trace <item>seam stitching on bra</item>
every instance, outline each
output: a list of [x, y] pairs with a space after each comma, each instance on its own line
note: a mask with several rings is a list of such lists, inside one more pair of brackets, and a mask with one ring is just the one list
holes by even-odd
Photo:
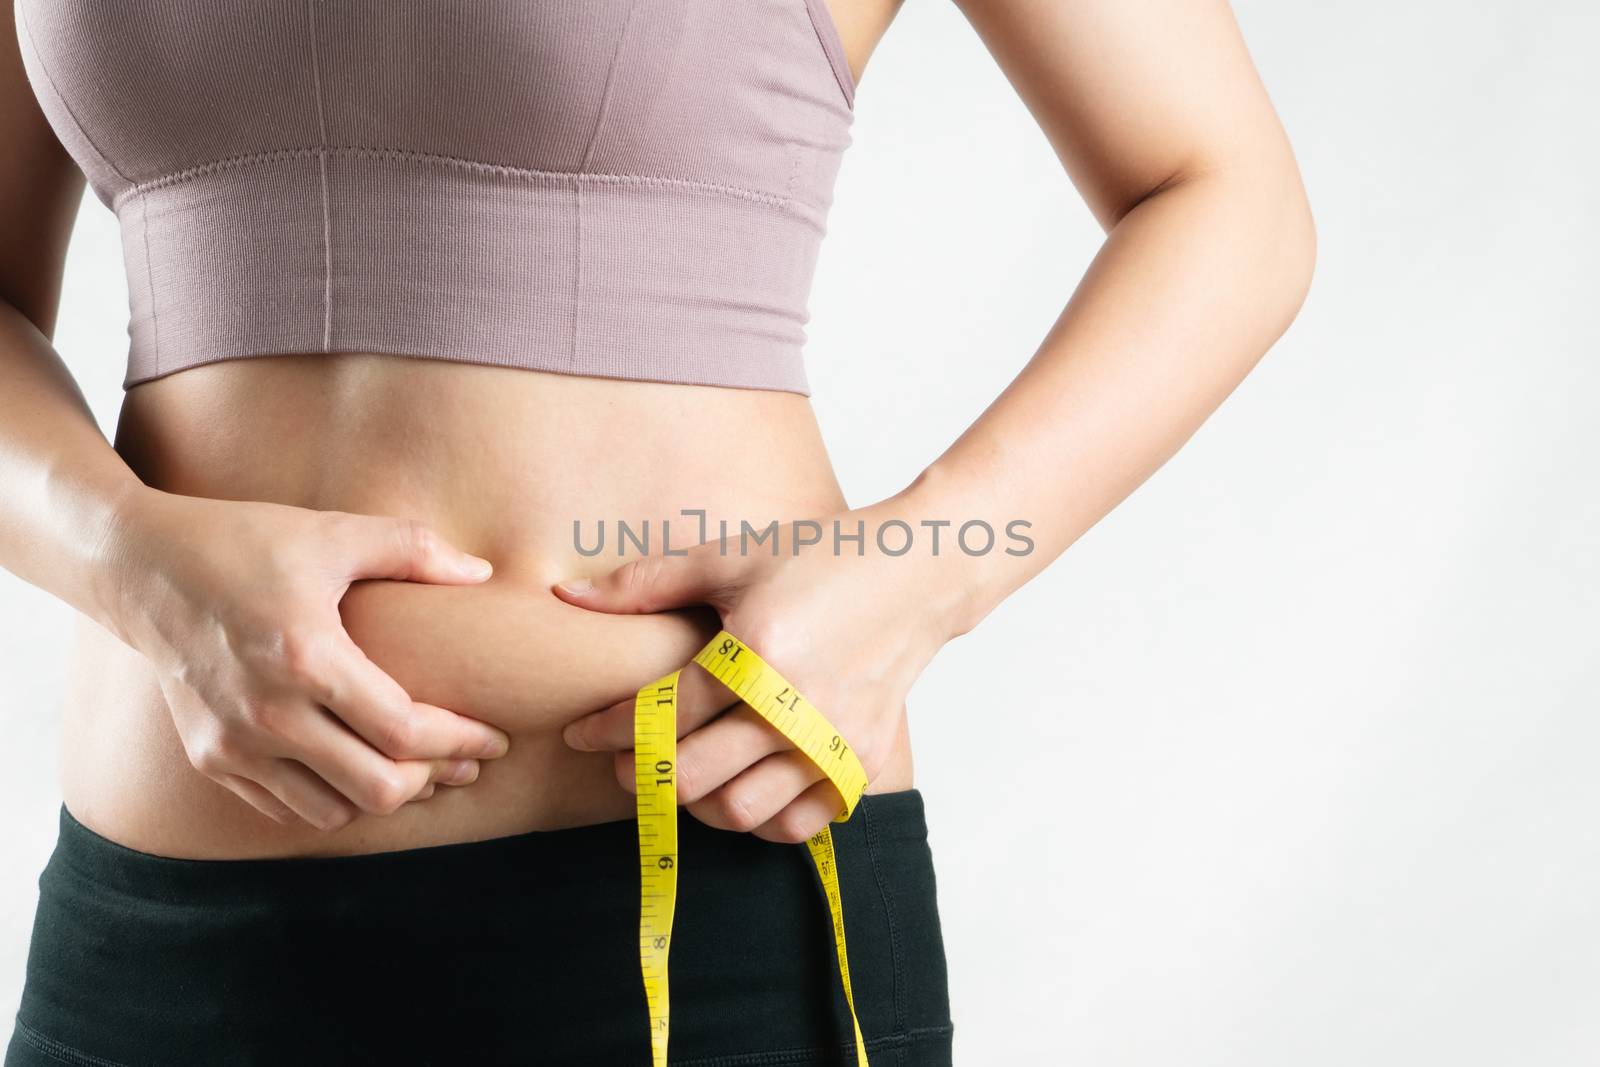
[[68, 99], [59, 89], [42, 52], [37, 45], [27, 21], [26, 4], [17, 3], [16, 8], [21, 17], [18, 21], [19, 37], [26, 37], [28, 47], [36, 56], [39, 68], [52, 92], [59, 101], [68, 118], [90, 148], [130, 189], [136, 188], [136, 183], [124, 173], [97, 144], [77, 117]]
[[843, 43], [839, 33], [837, 22], [825, 0], [804, 0], [806, 9], [819, 43], [829, 63], [847, 108], [854, 112], [854, 77], [843, 51]]
[[605, 83], [595, 121], [579, 171], [588, 172], [600, 136], [604, 127], [608, 112], [617, 68], [625, 47], [629, 31], [638, 8], [638, 0], [633, 0], [624, 19], [607, 71]]
[[347, 145], [321, 145], [263, 151], [215, 160], [143, 182], [134, 183], [113, 199], [113, 207], [128, 194], [164, 188], [204, 175], [251, 164], [283, 159], [308, 158], [322, 152], [366, 158], [389, 158], [437, 164], [535, 181], [544, 180], [561, 182], [586, 181], [601, 183], [655, 185], [721, 194], [784, 209], [794, 204], [791, 198], [715, 182], [666, 176], [544, 170], [489, 163], [451, 156], [403, 149]]
[[141, 189], [139, 197], [141, 220], [141, 237], [145, 262], [145, 272], [151, 323], [151, 337], [152, 359], [155, 373], [159, 374], [161, 366], [158, 318], [156, 303], [156, 294], [150, 250], [147, 198]]
[[309, 44], [319, 135], [317, 154], [320, 176], [322, 219], [324, 282], [324, 315], [322, 351], [331, 352], [332, 296], [332, 269], [330, 204], [326, 147], [327, 137], [322, 90], [320, 82], [320, 67], [317, 36], [316, 0], [307, 0], [306, 9], [309, 25]]
[[638, 0], [633, 0], [623, 21], [606, 74], [606, 78], [595, 120], [578, 172], [573, 176], [574, 230], [574, 263], [570, 345], [568, 350], [567, 369], [577, 368], [582, 326], [582, 311], [584, 295], [584, 221], [585, 201], [582, 177], [588, 173], [607, 118], [619, 60], [623, 54], [638, 6]]
[[569, 371], [577, 366], [580, 332], [583, 285], [583, 264], [584, 260], [583, 241], [584, 188], [582, 182], [573, 180], [574, 219], [574, 256], [575, 260], [571, 320], [571, 334], [567, 364]]
[[792, 197], [795, 185], [799, 174], [800, 166], [801, 148], [793, 141], [788, 141], [785, 146], [790, 161], [789, 174], [785, 189], [786, 195]]
[[60, 104], [68, 119], [90, 149], [124, 184], [124, 188], [112, 194], [111, 203], [114, 213], [117, 204], [133, 192], [138, 191], [141, 219], [141, 235], [150, 312], [152, 360], [155, 374], [160, 372], [160, 351], [154, 280], [151, 271], [151, 264], [147, 204], [140, 188], [99, 146], [78, 118], [66, 96], [59, 89], [42, 52], [38, 48], [29, 25], [25, 3], [16, 3], [15, 8], [17, 16], [17, 35], [20, 49], [25, 38], [27, 47], [33, 54], [46, 83]]

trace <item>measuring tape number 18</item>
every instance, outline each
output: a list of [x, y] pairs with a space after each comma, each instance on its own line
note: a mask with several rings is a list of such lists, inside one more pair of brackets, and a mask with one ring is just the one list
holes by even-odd
[[[670, 1012], [668, 982], [668, 958], [677, 892], [678, 852], [676, 774], [677, 704], [680, 670], [638, 690], [635, 703], [635, 763], [641, 883], [640, 960], [650, 1018], [653, 1066], [666, 1067]], [[857, 757], [828, 720], [757, 654], [724, 629], [707, 644], [693, 660], [769, 722], [819, 767], [843, 797], [845, 806], [834, 822], [848, 820], [866, 787], [868, 779]], [[841, 980], [852, 1018], [858, 1067], [868, 1067], [864, 1041], [856, 1018], [850, 982], [841, 899], [831, 829], [826, 826], [805, 842], [823, 886], [830, 913]]]

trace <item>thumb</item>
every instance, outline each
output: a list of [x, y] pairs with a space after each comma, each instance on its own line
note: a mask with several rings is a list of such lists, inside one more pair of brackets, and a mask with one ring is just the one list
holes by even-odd
[[622, 614], [652, 613], [692, 604], [709, 603], [727, 584], [727, 559], [715, 553], [697, 550], [683, 555], [642, 557], [597, 577], [569, 579], [554, 586], [554, 590], [563, 601], [591, 610]]
[[384, 578], [438, 584], [470, 584], [487, 580], [493, 569], [489, 562], [452, 546], [428, 525], [417, 520], [369, 516], [352, 516], [345, 528], [345, 547], [351, 579]]

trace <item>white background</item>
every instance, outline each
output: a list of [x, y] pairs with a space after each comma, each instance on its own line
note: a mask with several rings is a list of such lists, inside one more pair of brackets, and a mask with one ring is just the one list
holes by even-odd
[[[1595, 56], [1600, 20], [1585, 3], [1248, 3], [1236, 5], [1248, 41], [1297, 148], [1319, 225], [1320, 259], [1311, 297], [1290, 333], [1183, 453], [1038, 579], [940, 656], [912, 696], [919, 785], [927, 796], [951, 972], [958, 1062], [1120, 1065], [1572, 1065], [1600, 1063], [1600, 675], [1597, 663], [1600, 365]], [[1035, 349], [1102, 237], [1035, 127], [953, 5], [911, 0], [867, 70], [814, 295], [809, 359], [817, 406], [853, 504], [894, 492], [948, 444]], [[0, 698], [7, 772], [0, 780], [0, 1008], [7, 1025], [19, 993], [38, 875], [54, 839], [54, 723], [64, 681], [68, 609], [0, 572]], [[113, 218], [89, 198], [74, 239], [58, 341], [109, 431], [120, 397], [127, 300]]]

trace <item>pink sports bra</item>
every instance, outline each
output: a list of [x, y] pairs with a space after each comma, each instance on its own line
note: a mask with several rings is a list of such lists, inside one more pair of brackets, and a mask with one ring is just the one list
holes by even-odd
[[29, 80], [54, 131], [121, 225], [130, 301], [128, 387], [206, 362], [288, 352], [381, 352], [596, 376], [809, 392], [802, 359], [808, 295], [839, 164], [850, 139], [854, 83], [824, 0], [45, 0], [14, 0], [19, 41]]

